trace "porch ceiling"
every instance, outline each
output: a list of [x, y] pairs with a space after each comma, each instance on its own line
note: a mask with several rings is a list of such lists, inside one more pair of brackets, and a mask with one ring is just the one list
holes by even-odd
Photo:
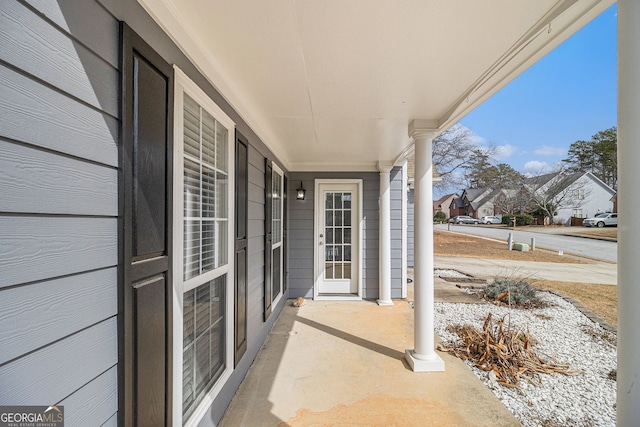
[[344, 170], [375, 170], [378, 162], [395, 161], [412, 150], [407, 128], [412, 119], [431, 120], [440, 131], [447, 128], [612, 4], [614, 0], [538, 0], [534, 1], [488, 0], [482, 1], [392, 0], [138, 0], [291, 171]]

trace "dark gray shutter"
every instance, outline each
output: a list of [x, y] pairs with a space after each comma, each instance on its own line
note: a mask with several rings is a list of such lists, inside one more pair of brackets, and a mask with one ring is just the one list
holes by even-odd
[[235, 345], [234, 358], [236, 366], [246, 351], [247, 347], [247, 305], [248, 297], [247, 274], [247, 264], [248, 196], [248, 141], [236, 130], [235, 159], [235, 179], [236, 185], [235, 204], [236, 218], [235, 233], [235, 330]]
[[173, 68], [125, 24], [121, 22], [122, 54], [121, 58], [122, 110], [120, 161], [120, 278], [119, 336], [120, 342], [119, 385], [119, 425], [136, 426], [164, 426], [170, 424], [172, 379], [170, 372], [172, 362], [171, 273], [172, 251], [172, 169]]

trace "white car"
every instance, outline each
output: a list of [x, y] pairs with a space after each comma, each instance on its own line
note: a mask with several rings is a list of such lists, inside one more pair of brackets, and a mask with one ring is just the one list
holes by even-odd
[[483, 224], [501, 224], [502, 222], [501, 218], [500, 218], [496, 216], [483, 216], [480, 221]]
[[596, 226], [600, 228], [607, 226], [617, 226], [617, 213], [601, 213], [592, 218], [585, 219], [583, 222], [583, 225], [589, 227]]

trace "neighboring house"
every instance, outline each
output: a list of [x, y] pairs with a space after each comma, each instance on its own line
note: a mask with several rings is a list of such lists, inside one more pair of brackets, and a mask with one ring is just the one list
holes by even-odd
[[[491, 201], [490, 196], [496, 191], [489, 188], [471, 188], [463, 190], [462, 195], [459, 197], [452, 198], [449, 206], [450, 216], [467, 215], [476, 218], [487, 215], [494, 215], [493, 209], [493, 205], [490, 205]], [[479, 213], [491, 211], [489, 213]]]
[[553, 223], [558, 224], [571, 225], [571, 217], [582, 218], [591, 217], [598, 213], [613, 211], [613, 204], [612, 199], [616, 192], [590, 172], [569, 174], [564, 172], [557, 172], [537, 177], [526, 178], [524, 186], [529, 195], [528, 210], [533, 211], [539, 206], [549, 203], [554, 207]]
[[587, 218], [592, 217], [599, 213], [608, 212], [614, 212], [614, 206], [612, 199], [616, 192], [592, 173], [588, 172], [583, 174], [574, 174], [567, 182], [568, 187], [571, 194], [565, 205], [557, 209], [557, 213], [554, 217], [554, 222], [569, 225], [571, 224], [571, 217], [582, 218]]
[[[384, 307], [406, 296], [408, 197], [407, 158], [415, 151], [415, 208], [416, 286], [432, 290], [432, 193], [431, 140], [608, 7], [613, 1], [539, 2], [528, 8], [512, 7], [505, 2], [399, 2], [391, 10], [380, 2], [181, 2], [174, 0], [15, 0], [0, 4], [0, 164], [0, 237], [0, 405], [64, 405], [67, 426], [103, 425], [214, 426], [218, 423], [289, 297], [346, 301], [375, 300]], [[434, 350], [434, 331], [426, 314], [415, 318], [415, 348], [407, 351], [404, 359], [414, 371], [442, 371], [445, 365]], [[433, 313], [433, 300], [428, 291], [415, 293], [416, 312]], [[620, 367], [619, 378], [633, 377]]]
[[455, 199], [459, 197], [459, 195], [455, 193], [449, 194], [442, 197], [438, 200], [433, 202], [433, 208], [434, 216], [438, 211], [444, 212], [447, 218], [451, 218], [450, 206], [451, 208], [451, 202]]

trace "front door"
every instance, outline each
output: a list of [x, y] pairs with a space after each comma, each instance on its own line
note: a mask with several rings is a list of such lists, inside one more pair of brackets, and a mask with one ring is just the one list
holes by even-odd
[[316, 185], [316, 210], [315, 214], [316, 222], [315, 256], [316, 262], [316, 285], [313, 293], [316, 298], [361, 298], [359, 274], [360, 211], [360, 191], [361, 181], [357, 180], [344, 181], [332, 180], [317, 180]]

